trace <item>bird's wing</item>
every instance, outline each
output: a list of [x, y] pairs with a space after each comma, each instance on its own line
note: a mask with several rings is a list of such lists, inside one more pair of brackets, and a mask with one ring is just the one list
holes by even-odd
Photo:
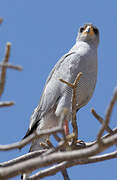
[[[42, 96], [41, 96], [39, 105], [36, 107], [31, 117], [30, 122], [29, 128], [25, 136], [23, 137], [25, 138], [29, 135], [36, 129], [40, 122], [40, 120], [44, 114], [48, 112], [54, 105], [56, 105], [60, 97], [60, 92], [57, 88], [53, 87], [53, 88], [50, 87], [50, 93], [49, 90], [48, 92], [49, 88], [46, 87], [48, 86], [55, 71], [57, 71], [60, 67], [63, 61], [67, 59], [70, 59], [71, 55], [74, 54], [75, 54], [75, 52], [71, 52], [69, 53], [68, 53], [61, 57], [61, 58], [56, 64], [50, 73], [46, 81], [45, 86], [42, 93]], [[44, 91], [47, 91], [47, 94], [45, 95]]]
[[61, 63], [68, 57], [69, 59], [71, 55], [76, 53], [74, 52], [71, 52], [67, 53], [63, 56], [62, 56], [58, 62], [56, 64], [50, 73], [46, 81], [45, 86], [45, 88], [47, 84], [51, 78], [55, 70], [57, 70], [61, 65]]

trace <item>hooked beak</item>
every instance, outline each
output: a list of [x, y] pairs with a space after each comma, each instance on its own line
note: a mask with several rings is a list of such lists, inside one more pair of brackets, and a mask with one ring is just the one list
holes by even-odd
[[92, 35], [90, 36], [94, 35], [94, 31], [92, 26], [87, 26], [83, 32], [83, 34]]

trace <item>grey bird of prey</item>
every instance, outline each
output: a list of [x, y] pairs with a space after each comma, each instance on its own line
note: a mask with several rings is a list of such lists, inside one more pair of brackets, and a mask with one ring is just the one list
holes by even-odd
[[[67, 121], [71, 120], [72, 106], [72, 89], [65, 84], [59, 81], [60, 78], [70, 83], [73, 83], [77, 76], [79, 72], [83, 73], [78, 84], [77, 91], [77, 111], [82, 107], [88, 103], [92, 96], [96, 85], [97, 75], [97, 49], [99, 42], [99, 31], [97, 27], [92, 24], [84, 24], [84, 26], [80, 27], [76, 41], [75, 45], [71, 48], [69, 52], [62, 57], [56, 64], [50, 73], [46, 81], [44, 89], [39, 104], [32, 114], [30, 123], [29, 128], [24, 138], [28, 136], [36, 130], [40, 131], [45, 129], [49, 129], [54, 127], [58, 125], [61, 113], [64, 107], [68, 109]], [[30, 151], [35, 151], [41, 149], [40, 142], [44, 142], [47, 137], [42, 137], [44, 138], [34, 140], [31, 146]], [[23, 174], [23, 179], [26, 179], [27, 175]], [[67, 136], [67, 133], [66, 128], [65, 126], [65, 132]], [[67, 123], [64, 125], [67, 126]]]

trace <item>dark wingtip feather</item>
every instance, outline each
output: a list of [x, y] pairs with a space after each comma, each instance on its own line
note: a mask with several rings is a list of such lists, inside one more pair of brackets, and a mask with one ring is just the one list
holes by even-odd
[[27, 130], [26, 135], [21, 139], [24, 139], [30, 135], [37, 129], [39, 122], [38, 120], [32, 127], [32, 128]]

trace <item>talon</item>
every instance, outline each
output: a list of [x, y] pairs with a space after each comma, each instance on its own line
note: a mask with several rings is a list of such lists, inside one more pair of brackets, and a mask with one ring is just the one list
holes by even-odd
[[82, 147], [80, 148], [85, 147], [86, 147], [86, 145], [84, 141], [82, 140], [77, 140], [76, 142], [76, 146], [78, 147]]
[[46, 143], [51, 149], [53, 146], [49, 139], [48, 140], [47, 138]]
[[46, 143], [42, 142], [40, 142], [40, 146], [42, 146], [44, 148], [48, 148], [48, 145]]
[[74, 139], [75, 135], [74, 133], [68, 135], [65, 137], [69, 140], [70, 140]]

